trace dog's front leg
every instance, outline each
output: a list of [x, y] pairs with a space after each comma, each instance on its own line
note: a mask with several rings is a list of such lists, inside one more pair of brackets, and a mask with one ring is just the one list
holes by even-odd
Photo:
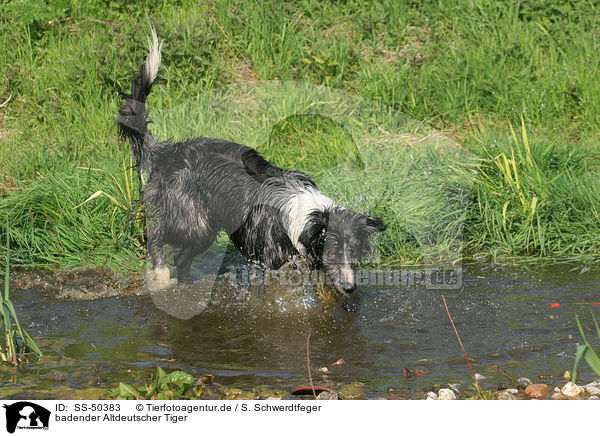
[[170, 284], [170, 272], [164, 258], [162, 247], [158, 246], [148, 246], [148, 250], [153, 266], [153, 271], [157, 284], [162, 288], [167, 288]]

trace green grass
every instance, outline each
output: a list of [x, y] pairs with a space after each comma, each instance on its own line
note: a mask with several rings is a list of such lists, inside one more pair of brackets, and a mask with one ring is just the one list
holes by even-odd
[[[331, 197], [362, 212], [381, 214], [390, 227], [377, 241], [380, 263], [427, 262], [464, 257], [531, 260], [543, 258], [597, 261], [600, 257], [600, 155], [597, 143], [600, 126], [599, 35], [600, 14], [594, 2], [568, 0], [519, 2], [480, 1], [358, 2], [330, 2], [307, 0], [296, 2], [118, 2], [14, 0], [0, 7], [0, 220], [9, 215], [12, 224], [12, 264], [21, 267], [68, 267], [101, 266], [134, 271], [143, 265], [143, 234], [133, 193], [137, 190], [117, 139], [115, 116], [120, 103], [118, 91], [128, 91], [132, 73], [144, 57], [148, 19], [155, 24], [160, 38], [165, 38], [162, 74], [167, 80], [155, 87], [149, 101], [154, 131], [159, 137], [180, 139], [201, 134], [232, 139], [254, 146], [279, 165], [308, 171]], [[256, 106], [244, 100], [243, 89], [268, 80], [298, 81], [308, 85], [294, 89], [259, 85], [266, 94], [254, 99], [270, 106]], [[321, 95], [343, 104], [306, 105], [320, 96], [305, 90], [321, 85], [339, 89]], [[103, 194], [80, 204], [100, 190]]]
[[511, 125], [512, 139], [501, 141], [491, 140], [482, 145], [485, 154], [480, 163], [478, 172], [473, 179], [477, 202], [473, 205], [470, 221], [466, 226], [470, 251], [486, 252], [498, 258], [531, 256], [573, 259], [597, 256], [600, 246], [600, 191], [595, 180], [598, 176], [598, 166], [584, 150], [561, 146], [556, 139], [541, 139], [530, 143], [524, 125], [518, 135]]
[[[61, 172], [53, 173], [34, 181], [4, 197], [0, 201], [0, 215], [10, 217], [12, 228], [11, 234], [13, 245], [12, 263], [21, 267], [33, 268], [38, 266], [59, 267], [78, 265], [118, 267], [123, 270], [136, 270], [141, 266], [141, 233], [135, 205], [124, 209], [116, 208], [109, 198], [97, 198], [79, 207], [87, 198], [99, 190], [106, 190], [115, 198], [123, 198], [116, 183], [106, 174], [80, 168], [71, 163], [65, 165]], [[107, 162], [106, 167], [110, 168], [113, 164]], [[120, 177], [124, 173], [114, 172]], [[125, 265], [123, 259], [129, 260]]]

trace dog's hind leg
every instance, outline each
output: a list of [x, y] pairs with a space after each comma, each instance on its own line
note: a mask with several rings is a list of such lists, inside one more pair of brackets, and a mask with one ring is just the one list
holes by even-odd
[[209, 248], [214, 242], [214, 238], [207, 238], [194, 245], [187, 246], [179, 249], [175, 256], [175, 264], [177, 271], [177, 275], [179, 283], [191, 283], [190, 267], [195, 257], [201, 254]]
[[188, 247], [180, 248], [175, 255], [175, 264], [177, 271], [178, 283], [191, 283], [190, 268], [193, 260], [198, 253], [194, 246], [186, 246]]

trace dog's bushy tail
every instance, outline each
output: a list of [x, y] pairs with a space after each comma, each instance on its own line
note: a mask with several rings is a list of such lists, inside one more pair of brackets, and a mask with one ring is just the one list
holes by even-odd
[[151, 38], [148, 37], [149, 52], [144, 63], [140, 65], [139, 72], [135, 74], [132, 83], [131, 94], [122, 94], [123, 102], [119, 112], [118, 123], [119, 133], [122, 138], [129, 140], [135, 165], [139, 173], [148, 160], [149, 145], [153, 138], [147, 129], [148, 121], [148, 114], [145, 102], [157, 77], [161, 62], [162, 41], [159, 43], [155, 29], [151, 25]]

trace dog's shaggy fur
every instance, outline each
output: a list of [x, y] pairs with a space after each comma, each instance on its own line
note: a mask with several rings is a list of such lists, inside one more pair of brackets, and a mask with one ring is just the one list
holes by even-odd
[[198, 138], [179, 143], [159, 142], [148, 130], [146, 101], [159, 70], [161, 62], [161, 46], [153, 29], [149, 44], [149, 55], [134, 77], [131, 94], [124, 95], [118, 122], [121, 136], [129, 140], [138, 173], [147, 172], [148, 179], [142, 193], [148, 216], [147, 247], [157, 278], [168, 283], [170, 275], [161, 251], [167, 243], [176, 249], [175, 260], [179, 281], [188, 281], [192, 260], [211, 246], [220, 230], [225, 230], [233, 243], [248, 257], [272, 269], [278, 269], [296, 255], [305, 255], [312, 269], [323, 270], [336, 291], [341, 294], [352, 292], [356, 287], [354, 276], [356, 265], [370, 254], [369, 234], [383, 231], [386, 227], [380, 218], [362, 215], [340, 206], [320, 192], [309, 176], [297, 171], [284, 170], [272, 165], [254, 150], [246, 146], [218, 139]]

